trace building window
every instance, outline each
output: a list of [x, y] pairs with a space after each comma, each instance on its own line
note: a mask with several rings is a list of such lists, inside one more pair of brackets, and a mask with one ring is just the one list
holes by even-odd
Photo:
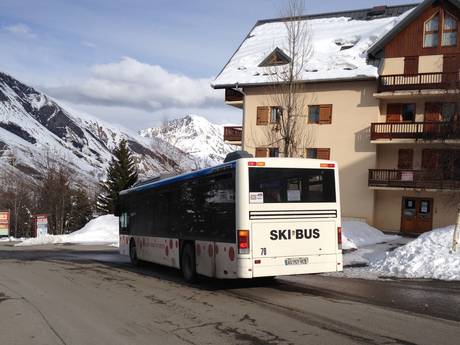
[[415, 111], [416, 105], [413, 103], [409, 103], [405, 104], [402, 104], [402, 121], [411, 122], [415, 121]]
[[412, 169], [413, 167], [413, 149], [399, 149], [398, 154], [398, 169]]
[[425, 105], [425, 122], [435, 122], [442, 121], [447, 122], [455, 120], [455, 118], [457, 111], [457, 104], [452, 102], [427, 102]]
[[330, 158], [330, 149], [328, 148], [307, 148], [306, 151], [306, 157], [309, 158], [318, 159], [329, 160]]
[[442, 46], [455, 46], [457, 42], [457, 19], [449, 14], [446, 13], [444, 17], [443, 29], [442, 38]]
[[319, 105], [309, 105], [308, 108], [308, 123], [319, 123], [319, 113], [320, 109]]
[[279, 157], [279, 148], [269, 148], [268, 151], [269, 157]]
[[416, 107], [415, 103], [391, 103], [387, 105], [387, 122], [401, 122], [399, 121], [411, 122], [415, 121], [415, 115]]
[[331, 124], [332, 122], [332, 104], [323, 104], [319, 105], [309, 105], [308, 108], [308, 123], [313, 124]]
[[424, 34], [423, 47], [437, 47], [438, 45], [439, 24], [439, 20], [440, 16], [437, 12], [431, 19], [427, 20], [424, 24]]
[[280, 107], [271, 107], [270, 112], [270, 122], [273, 123], [279, 123], [280, 121], [281, 116], [282, 112], [282, 108]]

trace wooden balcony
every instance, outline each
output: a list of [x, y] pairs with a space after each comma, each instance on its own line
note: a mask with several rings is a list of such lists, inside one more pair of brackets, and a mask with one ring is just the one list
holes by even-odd
[[224, 141], [231, 144], [237, 145], [241, 144], [242, 138], [242, 130], [243, 130], [242, 126], [228, 126], [224, 127]]
[[371, 141], [390, 141], [396, 139], [409, 139], [427, 141], [437, 141], [460, 140], [460, 121], [451, 121], [447, 122], [393, 122], [371, 123]]
[[443, 171], [421, 170], [409, 170], [387, 169], [370, 169], [369, 172], [368, 183], [369, 187], [385, 188], [410, 189], [439, 190], [460, 190], [460, 172], [456, 171], [447, 172]]
[[244, 98], [244, 95], [240, 92], [234, 89], [228, 88], [226, 89], [225, 90], [225, 102], [229, 103], [236, 102], [243, 102]]
[[436, 73], [422, 73], [410, 75], [406, 74], [390, 75], [380, 76], [378, 79], [378, 92], [390, 92], [404, 90], [415, 90], [417, 91], [434, 89], [453, 90], [460, 89], [460, 72], [440, 72]]

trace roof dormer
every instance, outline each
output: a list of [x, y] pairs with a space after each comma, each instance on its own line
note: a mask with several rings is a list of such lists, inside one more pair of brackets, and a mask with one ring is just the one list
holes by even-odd
[[268, 67], [284, 65], [290, 63], [291, 59], [288, 55], [283, 52], [280, 48], [276, 47], [259, 65], [258, 67]]

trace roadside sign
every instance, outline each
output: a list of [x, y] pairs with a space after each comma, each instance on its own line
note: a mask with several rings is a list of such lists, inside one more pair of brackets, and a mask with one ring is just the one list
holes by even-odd
[[34, 217], [35, 221], [36, 233], [36, 237], [39, 237], [44, 236], [48, 234], [48, 215], [35, 215]]
[[10, 212], [8, 211], [0, 211], [0, 236], [9, 236], [9, 228], [10, 216]]

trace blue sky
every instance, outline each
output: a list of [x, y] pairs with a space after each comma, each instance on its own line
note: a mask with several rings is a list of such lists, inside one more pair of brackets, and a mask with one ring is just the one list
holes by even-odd
[[[254, 24], [259, 19], [277, 17], [285, 0], [92, 0], [1, 0], [0, 5], [0, 70], [38, 88], [67, 103], [72, 107], [92, 114], [106, 121], [119, 123], [135, 130], [154, 125], [167, 118], [174, 118], [190, 113], [201, 114], [218, 123], [237, 123], [241, 121], [241, 112], [223, 104], [223, 97], [209, 88], [209, 82], [220, 70]], [[307, 13], [326, 12], [375, 6], [403, 4], [412, 1], [382, 0], [362, 0], [354, 1], [332, 0], [318, 1], [307, 1]], [[129, 90], [117, 87], [114, 75], [121, 76], [123, 82], [130, 86]], [[177, 90], [161, 87], [163, 83], [183, 85]], [[182, 94], [181, 100], [171, 97], [169, 93]], [[116, 87], [109, 92], [108, 87]]]

